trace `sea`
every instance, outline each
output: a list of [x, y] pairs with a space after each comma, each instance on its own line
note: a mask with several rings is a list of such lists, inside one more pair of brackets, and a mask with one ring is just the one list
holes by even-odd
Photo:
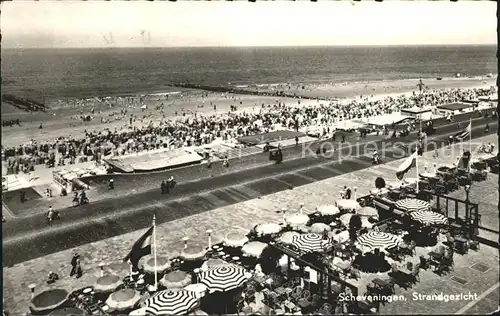
[[438, 46], [344, 47], [307, 47], [163, 48], [100, 48], [78, 49], [1, 49], [2, 82], [2, 92], [29, 93], [46, 97], [78, 97], [103, 96], [149, 92], [166, 92], [176, 90], [168, 85], [180, 82], [209, 85], [233, 85], [237, 86], [294, 83], [332, 83], [425, 78], [451, 77], [458, 73], [464, 76], [484, 76], [489, 73], [497, 74], [496, 46]]

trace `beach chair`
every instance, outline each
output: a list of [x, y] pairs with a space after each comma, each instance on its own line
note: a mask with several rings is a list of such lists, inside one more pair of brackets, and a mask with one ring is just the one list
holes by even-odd
[[422, 269], [427, 269], [428, 267], [428, 263], [427, 259], [423, 256], [422, 255], [419, 257], [420, 263], [420, 265]]
[[293, 291], [290, 296], [296, 301], [301, 297], [301, 295], [304, 290], [301, 286], [298, 286], [294, 288]]
[[417, 283], [415, 282], [420, 281], [420, 275], [419, 277], [420, 269], [420, 264], [416, 264], [414, 267], [413, 272], [412, 270], [412, 275], [413, 283]]
[[408, 246], [408, 249], [411, 255], [416, 255], [416, 242], [412, 240]]

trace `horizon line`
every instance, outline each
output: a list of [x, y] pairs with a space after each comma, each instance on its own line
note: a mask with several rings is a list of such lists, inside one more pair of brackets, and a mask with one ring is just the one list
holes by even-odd
[[215, 48], [219, 49], [228, 48], [310, 48], [314, 47], [317, 48], [321, 47], [325, 48], [336, 47], [341, 47], [345, 48], [354, 47], [421, 47], [425, 46], [429, 47], [433, 47], [473, 46], [494, 46], [498, 44], [494, 43], [473, 44], [462, 43], [460, 44], [397, 44], [375, 45], [356, 44], [344, 45], [295, 45], [297, 46], [291, 45], [250, 45], [246, 46], [238, 45], [212, 46], [86, 46], [88, 47], [74, 46], [48, 47], [2, 47], [2, 50], [38, 49], [42, 50], [49, 49], [120, 49], [124, 48], [135, 49], [156, 49], [160, 48], [164, 49], [208, 48], [214, 49]]

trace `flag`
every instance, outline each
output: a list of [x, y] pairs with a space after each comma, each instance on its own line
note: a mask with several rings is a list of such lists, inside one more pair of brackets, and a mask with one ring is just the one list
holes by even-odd
[[410, 156], [399, 166], [397, 170], [396, 175], [399, 180], [402, 180], [405, 174], [411, 169], [416, 166], [416, 161], [418, 154], [418, 150], [417, 150]]
[[153, 226], [135, 242], [131, 250], [127, 256], [122, 260], [125, 262], [130, 261], [133, 266], [137, 267], [139, 260], [143, 257], [147, 255], [152, 253], [151, 245], [152, 243], [152, 238], [154, 227]]
[[455, 138], [459, 140], [462, 140], [470, 136], [471, 132], [471, 121], [468, 126], [462, 131], [455, 135]]

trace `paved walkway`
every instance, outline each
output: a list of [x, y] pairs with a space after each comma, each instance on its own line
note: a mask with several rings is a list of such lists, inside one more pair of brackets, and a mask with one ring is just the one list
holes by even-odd
[[[227, 232], [234, 230], [249, 231], [255, 224], [267, 222], [279, 222], [283, 216], [276, 211], [288, 206], [289, 212], [297, 212], [300, 203], [304, 203], [307, 212], [312, 214], [318, 205], [334, 203], [339, 197], [338, 193], [343, 185], [357, 186], [359, 195], [367, 194], [373, 187], [375, 178], [380, 175], [390, 182], [395, 178], [395, 172], [401, 161], [395, 161], [384, 165], [380, 165], [273, 194], [257, 199], [221, 208], [162, 224], [157, 227], [158, 254], [170, 257], [177, 255], [183, 247], [182, 238], [188, 236], [192, 244], [207, 244], [207, 229], [214, 230], [213, 243], [220, 241]], [[37, 292], [50, 288], [63, 288], [72, 291], [94, 283], [100, 272], [99, 263], [105, 263], [105, 270], [124, 275], [128, 274], [128, 266], [120, 262], [143, 231], [137, 231], [127, 234], [85, 245], [78, 248], [63, 251], [28, 261], [3, 270], [4, 276], [4, 300], [6, 309], [15, 315], [24, 313], [29, 305], [30, 295], [28, 287], [30, 283], [38, 284]], [[403, 293], [408, 298], [408, 302], [394, 302], [383, 307], [382, 314], [412, 314], [416, 311], [425, 314], [436, 314], [453, 313], [462, 309], [470, 302], [433, 302], [411, 301], [412, 291], [424, 294], [442, 292], [446, 294], [471, 292], [481, 294], [496, 284], [498, 280], [498, 250], [483, 246], [479, 252], [471, 252], [465, 256], [457, 256], [454, 272], [448, 276], [438, 278], [430, 272], [424, 271], [421, 276], [421, 282], [412, 290]], [[74, 251], [78, 251], [82, 257], [83, 277], [79, 279], [68, 278], [70, 267], [69, 263]], [[450, 162], [455, 159], [445, 155], [445, 148], [437, 159], [433, 158], [431, 153], [425, 153], [419, 164], [431, 166], [435, 161], [439, 166]], [[44, 283], [50, 270], [58, 273], [62, 279], [52, 286]], [[476, 263], [481, 263], [489, 269], [484, 272], [479, 272], [471, 267]], [[453, 275], [463, 279], [467, 282], [463, 285], [453, 280]], [[481, 141], [491, 141], [495, 136], [490, 136]], [[482, 193], [473, 190], [472, 195]], [[482, 314], [489, 311], [482, 309]]]

